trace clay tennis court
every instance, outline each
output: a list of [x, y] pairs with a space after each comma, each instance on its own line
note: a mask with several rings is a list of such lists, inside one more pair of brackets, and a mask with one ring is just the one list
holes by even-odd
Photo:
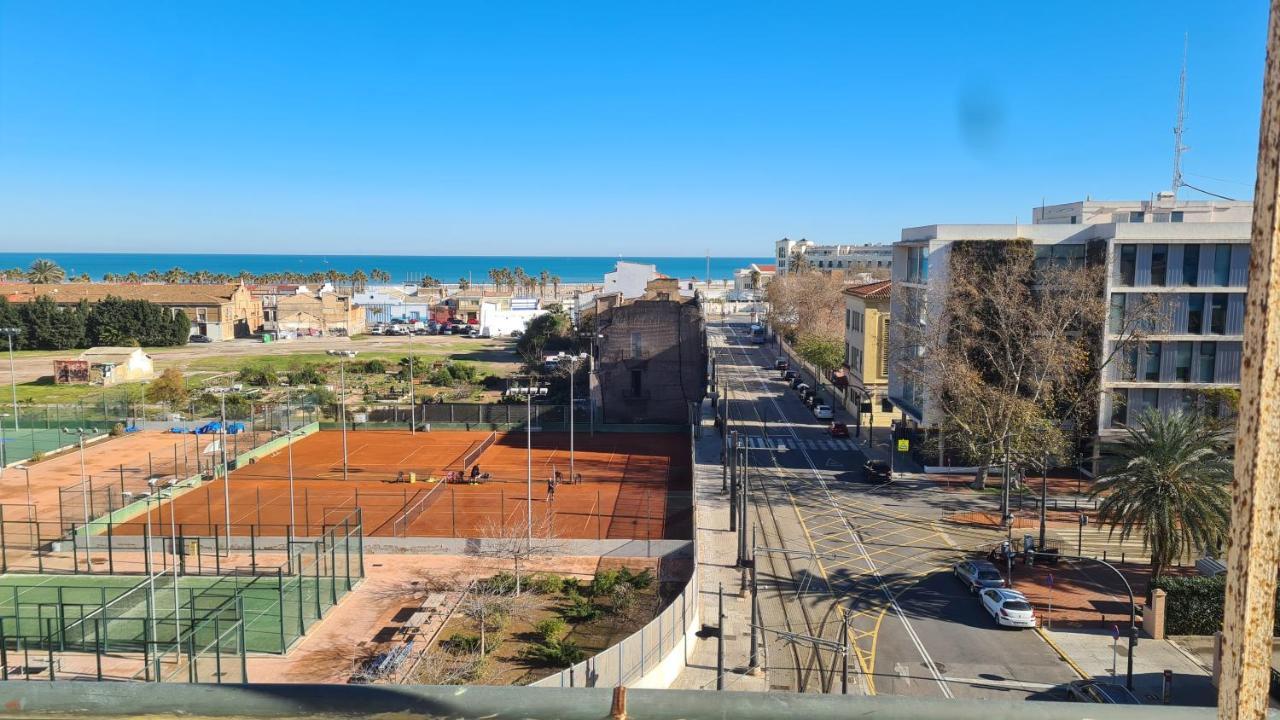
[[[289, 450], [281, 449], [231, 473], [228, 486], [215, 480], [176, 498], [171, 520], [169, 502], [153, 511], [153, 532], [168, 534], [171, 523], [184, 536], [221, 534], [225, 528], [224, 493], [230, 496], [232, 534], [283, 537], [292, 523], [294, 536], [313, 536], [360, 508], [365, 535], [388, 537], [495, 537], [525, 534], [530, 501], [535, 535], [588, 539], [686, 539], [691, 534], [689, 439], [682, 433], [576, 433], [573, 472], [582, 476], [582, 483], [570, 483], [568, 433], [534, 432], [532, 442], [532, 500], [527, 488], [526, 434], [453, 431], [351, 431], [347, 433], [347, 463], [344, 471], [342, 431], [327, 430], [302, 438], [292, 445], [294, 488], [291, 523], [289, 488]], [[475, 484], [444, 482], [445, 473], [468, 470], [474, 463], [488, 478]], [[548, 499], [548, 480], [558, 470], [565, 480]], [[136, 530], [137, 521], [116, 531], [126, 533]]]

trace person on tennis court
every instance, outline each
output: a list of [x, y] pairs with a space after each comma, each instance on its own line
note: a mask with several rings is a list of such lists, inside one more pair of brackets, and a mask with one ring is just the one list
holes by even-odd
[[562, 471], [556, 470], [554, 473], [554, 479], [556, 484], [562, 484], [564, 480]]
[[481, 474], [481, 469], [478, 463], [472, 466], [470, 476], [472, 482], [478, 482], [480, 478]]
[[573, 480], [574, 484], [581, 484], [583, 481], [583, 477], [581, 473], [576, 473]]
[[547, 502], [553, 502], [556, 488], [556, 481], [554, 477], [549, 477], [547, 483]]

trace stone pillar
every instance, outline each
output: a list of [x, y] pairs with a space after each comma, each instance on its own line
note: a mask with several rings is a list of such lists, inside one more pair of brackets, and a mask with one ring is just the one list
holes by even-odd
[[1166, 591], [1159, 589], [1152, 591], [1152, 598], [1150, 604], [1144, 605], [1142, 623], [1144, 632], [1152, 638], [1158, 640], [1164, 639], [1165, 635]]

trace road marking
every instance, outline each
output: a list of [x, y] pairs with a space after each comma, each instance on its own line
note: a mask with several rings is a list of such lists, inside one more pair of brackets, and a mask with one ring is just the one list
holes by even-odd
[[960, 678], [948, 676], [946, 679], [950, 682], [969, 685], [1000, 687], [1038, 691], [1046, 691], [1059, 686], [1053, 684], [1005, 679]]

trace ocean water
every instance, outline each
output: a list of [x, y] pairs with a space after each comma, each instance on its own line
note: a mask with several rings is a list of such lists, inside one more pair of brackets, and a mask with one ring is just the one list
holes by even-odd
[[[233, 275], [246, 271], [255, 274], [274, 272], [298, 272], [306, 274], [331, 270], [347, 273], [360, 269], [367, 274], [374, 268], [389, 272], [394, 281], [416, 281], [426, 274], [449, 284], [465, 277], [476, 283], [487, 283], [490, 268], [521, 268], [533, 277], [543, 270], [559, 276], [564, 283], [597, 282], [620, 260], [654, 264], [660, 272], [672, 277], [705, 279], [708, 271], [706, 257], [641, 257], [465, 256], [329, 255], [80, 253], [0, 253], [0, 268], [26, 267], [37, 258], [51, 259], [74, 277], [86, 272], [96, 281], [106, 273], [126, 274], [134, 270], [141, 274], [153, 269], [161, 272], [176, 267], [191, 272], [202, 270]], [[710, 257], [710, 272], [713, 280], [730, 280], [735, 270], [753, 263], [772, 263], [772, 258], [767, 257]]]

